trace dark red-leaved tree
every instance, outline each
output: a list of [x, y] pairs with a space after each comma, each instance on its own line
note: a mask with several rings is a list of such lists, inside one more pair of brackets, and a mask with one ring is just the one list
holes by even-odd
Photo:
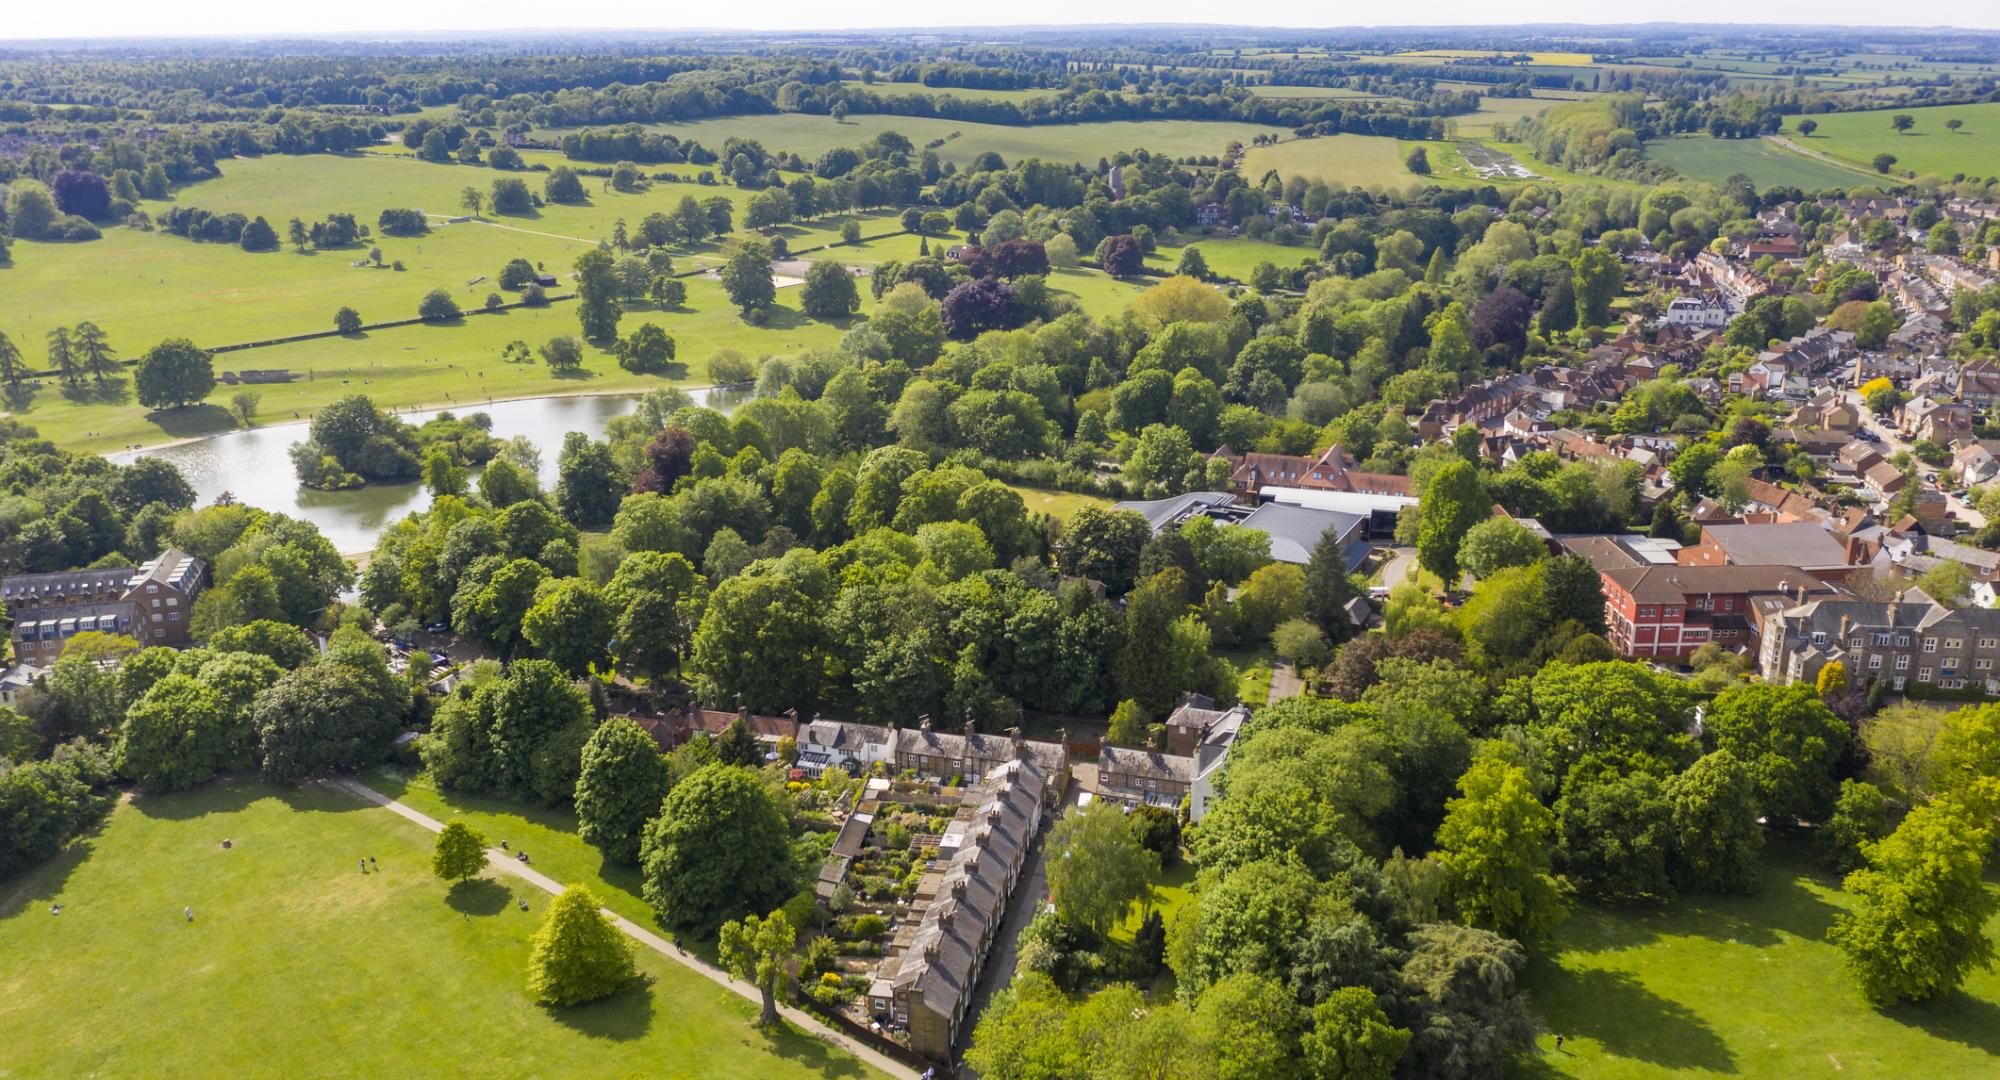
[[1475, 309], [1472, 320], [1473, 342], [1482, 350], [1498, 345], [1504, 346], [1516, 356], [1526, 343], [1526, 331], [1533, 312], [1533, 302], [1525, 293], [1508, 286], [1502, 286], [1486, 296]]
[[50, 187], [58, 208], [65, 213], [80, 216], [93, 221], [101, 221], [108, 216], [111, 200], [111, 194], [107, 183], [103, 177], [95, 173], [81, 170], [66, 170], [56, 174]]
[[994, 271], [1003, 277], [1008, 278], [1048, 273], [1049, 264], [1044, 246], [1040, 241], [1029, 239], [1018, 239], [1004, 242], [991, 249]]
[[1143, 265], [1144, 251], [1138, 239], [1130, 235], [1118, 235], [1107, 238], [1101, 251], [1101, 268], [1113, 277], [1127, 277], [1137, 273]]
[[691, 433], [677, 425], [669, 425], [650, 442], [645, 451], [647, 463], [635, 480], [633, 490], [637, 492], [670, 492], [678, 478], [689, 473], [696, 442]]
[[968, 340], [987, 330], [1012, 328], [1020, 322], [1020, 306], [1017, 294], [1011, 286], [995, 278], [989, 277], [963, 283], [953, 288], [941, 303], [941, 317], [948, 334], [955, 339]]

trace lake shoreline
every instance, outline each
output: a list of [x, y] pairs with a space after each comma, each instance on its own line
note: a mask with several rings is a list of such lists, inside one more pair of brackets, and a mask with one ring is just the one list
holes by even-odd
[[[186, 436], [154, 443], [134, 444], [95, 451], [99, 456], [107, 458], [170, 449], [240, 432], [278, 430], [288, 427], [305, 426], [311, 423], [310, 417], [273, 423], [225, 429], [205, 434]], [[585, 389], [541, 394], [527, 394], [488, 399], [481, 406], [471, 407], [469, 412], [477, 412], [485, 405], [534, 400], [618, 396], [643, 397], [647, 390], [621, 389]], [[458, 402], [421, 403], [380, 408], [391, 415], [448, 410], [458, 412], [467, 407]], [[670, 383], [666, 386], [690, 393], [728, 389], [722, 384], [688, 384]], [[6, 417], [14, 414], [1, 412]]]

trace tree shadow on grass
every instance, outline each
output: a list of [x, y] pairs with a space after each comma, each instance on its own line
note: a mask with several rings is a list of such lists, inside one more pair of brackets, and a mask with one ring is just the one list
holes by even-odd
[[20, 383], [8, 385], [0, 389], [0, 401], [9, 411], [17, 413], [24, 412], [32, 407], [36, 396], [42, 388], [42, 383], [38, 380], [27, 380]]
[[165, 434], [175, 438], [191, 438], [232, 430], [238, 425], [222, 406], [206, 403], [153, 411], [145, 417]]
[[100, 382], [94, 379], [87, 379], [76, 384], [63, 386], [60, 394], [66, 399], [75, 403], [87, 405], [123, 405], [131, 400], [131, 385], [121, 378]]
[[1737, 1070], [1732, 1052], [1713, 1030], [1686, 1007], [1655, 994], [1630, 973], [1620, 971], [1586, 970], [1564, 972], [1563, 979], [1569, 984], [1562, 995], [1578, 1004], [1563, 1019], [1562, 1034], [1595, 1039], [1607, 1052], [1672, 1069], [1696, 1068], [1725, 1073]]
[[559, 380], [574, 381], [585, 381], [597, 377], [597, 373], [585, 368], [551, 371], [551, 377]]
[[792, 330], [811, 325], [813, 321], [795, 309], [773, 304], [765, 309], [766, 313], [761, 328], [768, 330]]
[[[222, 778], [188, 791], [154, 795], [140, 794], [132, 799], [134, 809], [151, 818], [173, 821], [187, 821], [211, 815], [226, 815], [238, 813], [258, 799], [270, 794], [274, 790], [251, 778]], [[225, 837], [217, 835], [214, 839], [218, 844]]]
[[57, 917], [48, 914], [48, 905], [61, 895], [69, 877], [93, 854], [92, 840], [102, 827], [101, 822], [49, 860], [14, 877], [0, 880], [0, 922], [25, 913], [29, 917], [39, 911], [43, 918]]
[[820, 1038], [782, 1021], [775, 1026], [758, 1026], [752, 1039], [761, 1037], [765, 1049], [772, 1054], [797, 1062], [817, 1075], [825, 1077], [858, 1077], [866, 1075], [867, 1071], [859, 1061], [825, 1042]]
[[1923, 1031], [1935, 1038], [1967, 1046], [1989, 1055], [2000, 1056], [2000, 1005], [1961, 991], [1935, 1002], [1902, 1005], [1881, 1011], [1885, 1017]]
[[644, 1036], [650, 1028], [653, 1016], [653, 994], [651, 978], [638, 978], [629, 986], [608, 998], [576, 1006], [544, 1006], [545, 1012], [554, 1020], [584, 1035], [616, 1041], [630, 1041]]
[[505, 885], [488, 878], [478, 878], [456, 882], [447, 893], [447, 904], [462, 914], [469, 916], [490, 916], [505, 910], [513, 894]]

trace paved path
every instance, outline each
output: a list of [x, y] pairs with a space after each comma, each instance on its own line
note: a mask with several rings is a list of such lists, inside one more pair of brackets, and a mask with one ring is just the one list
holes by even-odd
[[1303, 691], [1303, 681], [1289, 662], [1274, 663], [1267, 703], [1274, 703], [1288, 697], [1296, 696]]
[[[639, 943], [749, 1000], [761, 1004], [761, 995], [757, 988], [699, 960], [658, 935], [607, 909], [600, 909], [616, 926]], [[917, 1080], [917, 1072], [865, 1045], [854, 1043], [815, 1017], [782, 1003], [779, 1010], [784, 1020], [834, 1046], [847, 1051], [879, 1071], [902, 1080]], [[331, 783], [368, 802], [379, 805], [432, 832], [440, 832], [444, 826], [438, 820], [350, 778], [336, 778]], [[489, 864], [523, 879], [549, 893], [560, 894], [565, 886], [499, 848], [488, 848]]]
[[1879, 177], [1879, 175], [1862, 166], [1835, 158], [1821, 151], [1807, 147], [1791, 139], [1776, 135], [1764, 135], [1765, 140], [1783, 149], [1831, 166], [1846, 170], [1865, 177]]

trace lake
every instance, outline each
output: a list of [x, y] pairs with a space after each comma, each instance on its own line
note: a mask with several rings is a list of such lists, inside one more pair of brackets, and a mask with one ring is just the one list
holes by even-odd
[[[312, 522], [344, 554], [371, 551], [379, 534], [409, 513], [427, 509], [433, 497], [420, 483], [371, 485], [355, 490], [317, 491], [300, 487], [289, 454], [290, 446], [306, 437], [306, 424], [295, 423], [235, 431], [164, 447], [107, 455], [115, 463], [128, 464], [140, 457], [153, 457], [176, 464], [195, 491], [197, 506], [212, 504], [225, 491], [238, 502]], [[479, 408], [448, 410], [462, 416], [481, 411], [492, 417], [492, 435], [502, 440], [525, 435], [542, 449], [541, 479], [544, 490], [553, 490], [557, 476], [557, 456], [565, 433], [576, 430], [600, 439], [610, 419], [635, 411], [641, 394], [542, 397], [493, 403]], [[704, 388], [688, 390], [697, 403], [727, 411], [742, 394]], [[418, 426], [446, 409], [400, 411], [397, 417]]]

